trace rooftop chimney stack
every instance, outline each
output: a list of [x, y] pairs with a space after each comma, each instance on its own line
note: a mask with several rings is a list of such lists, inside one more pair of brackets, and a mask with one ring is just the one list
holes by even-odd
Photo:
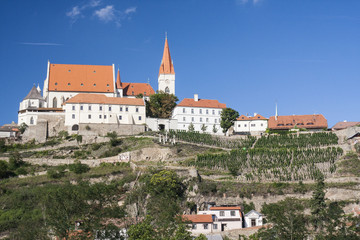
[[197, 102], [198, 102], [199, 98], [198, 100], [198, 94], [194, 94], [194, 101]]

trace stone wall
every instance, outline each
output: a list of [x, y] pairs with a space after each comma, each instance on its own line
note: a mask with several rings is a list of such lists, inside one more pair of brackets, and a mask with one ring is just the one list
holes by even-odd
[[23, 134], [22, 136], [22, 140], [25, 142], [29, 141], [33, 139], [34, 139], [38, 142], [42, 143], [46, 141], [47, 137], [47, 134], [48, 124], [46, 120], [39, 119], [41, 120], [38, 120], [37, 125], [30, 125]]
[[114, 131], [119, 135], [135, 135], [141, 133], [145, 131], [145, 125], [129, 125], [121, 124], [123, 125], [113, 124], [79, 124], [79, 130], [77, 131], [72, 131], [71, 125], [70, 127], [66, 127], [66, 129], [69, 133], [70, 134], [79, 134], [85, 136], [105, 136], [108, 132], [112, 132]]

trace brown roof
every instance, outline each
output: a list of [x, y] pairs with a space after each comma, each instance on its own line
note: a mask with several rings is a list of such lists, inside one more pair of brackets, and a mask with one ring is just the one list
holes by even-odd
[[222, 108], [220, 109], [226, 108], [226, 104], [221, 103], [220, 104], [218, 100], [214, 100], [200, 99], [197, 101], [196, 101], [192, 98], [186, 98], [182, 100], [177, 106], [192, 107], [197, 107], [216, 108]]
[[275, 116], [271, 116], [269, 119], [268, 124], [269, 129], [281, 130], [290, 129], [294, 128], [296, 126], [299, 128], [314, 129], [318, 129], [327, 128], [328, 126], [326, 118], [321, 114], [316, 114], [312, 115], [301, 115], [281, 116], [277, 116], [277, 120], [275, 120]]
[[97, 94], [81, 93], [82, 94], [78, 94], [67, 101], [66, 100], [65, 104], [72, 103], [85, 103], [104, 104], [125, 105], [131, 105], [144, 106], [144, 100], [141, 98], [124, 98], [112, 97], [108, 97], [105, 95], [101, 94]]
[[166, 37], [164, 49], [163, 56], [161, 63], [161, 65], [159, 71], [159, 75], [162, 74], [175, 74], [175, 73], [172, 61], [171, 59], [169, 47], [167, 38]]
[[155, 93], [155, 92], [149, 83], [122, 83], [123, 91], [123, 95], [126, 96], [135, 96], [140, 94], [140, 93], [144, 95], [145, 96], [149, 96]]
[[49, 85], [48, 87], [49, 91], [90, 92], [114, 92], [113, 66], [87, 65], [61, 64], [50, 64], [49, 79]]
[[182, 215], [183, 220], [186, 221], [190, 221], [194, 223], [212, 223], [213, 221], [212, 215], [208, 214], [202, 214], [197, 215]]
[[257, 116], [247, 116], [243, 115], [239, 116], [236, 120], [238, 121], [242, 121], [255, 120], [266, 120], [268, 119], [264, 117], [259, 114], [255, 115]]
[[332, 128], [332, 129], [337, 130], [345, 129], [351, 127], [355, 126], [360, 125], [360, 122], [339, 122], [335, 124]]
[[116, 84], [116, 88], [118, 89], [122, 89], [122, 82], [121, 81], [119, 69], [118, 70]]

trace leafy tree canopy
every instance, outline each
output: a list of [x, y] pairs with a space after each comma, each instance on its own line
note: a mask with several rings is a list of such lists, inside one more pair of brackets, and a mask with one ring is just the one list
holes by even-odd
[[226, 108], [222, 110], [221, 115], [221, 120], [220, 125], [223, 130], [223, 133], [226, 133], [231, 126], [233, 126], [234, 122], [235, 122], [237, 117], [239, 117], [239, 113], [235, 110], [230, 108]]
[[161, 118], [170, 118], [172, 114], [172, 112], [175, 107], [178, 100], [178, 99], [175, 95], [166, 93], [160, 91], [150, 96], [150, 100], [146, 102], [146, 114], [148, 117]]

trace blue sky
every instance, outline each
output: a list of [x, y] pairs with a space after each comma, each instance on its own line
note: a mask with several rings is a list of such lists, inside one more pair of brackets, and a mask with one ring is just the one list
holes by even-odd
[[322, 113], [327, 118], [330, 127], [338, 121], [360, 121], [360, 0], [301, 0], [296, 1], [282, 0], [202, 0], [146, 1], [134, 0], [52, 1], [2, 0], [0, 11], [0, 78], [2, 85], [0, 89], [1, 107], [0, 125], [16, 121], [19, 103], [27, 94], [34, 83], [42, 87], [46, 74], [47, 59], [52, 63], [73, 64], [104, 65], [114, 64], [120, 68], [122, 80], [126, 82], [147, 82], [148, 77], [153, 88], [157, 90], [157, 79], [164, 43], [164, 37], [167, 32], [176, 75], [176, 94], [180, 100], [198, 93], [200, 98], [216, 99], [243, 114], [256, 112], [268, 117], [275, 115], [275, 102], [277, 102], [279, 115]]

